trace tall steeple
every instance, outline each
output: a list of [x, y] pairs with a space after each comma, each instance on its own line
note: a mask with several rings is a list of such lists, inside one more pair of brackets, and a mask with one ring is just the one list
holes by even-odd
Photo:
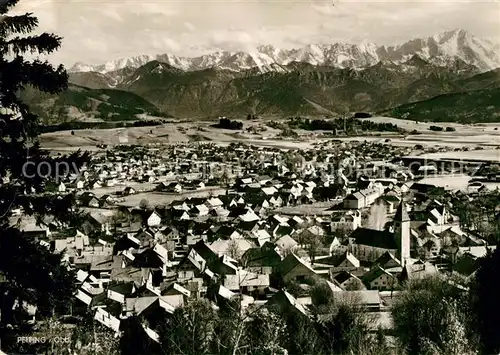
[[405, 222], [411, 221], [407, 210], [407, 207], [404, 201], [401, 201], [396, 211], [395, 218], [394, 216], [394, 221]]
[[405, 266], [406, 262], [410, 257], [410, 222], [411, 222], [405, 202], [402, 200], [396, 211], [394, 219], [394, 237], [398, 246], [398, 256], [403, 267]]

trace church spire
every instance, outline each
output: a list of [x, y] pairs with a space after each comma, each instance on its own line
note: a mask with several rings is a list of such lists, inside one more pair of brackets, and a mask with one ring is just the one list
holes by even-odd
[[400, 222], [405, 222], [410, 221], [410, 219], [406, 205], [404, 201], [401, 201], [401, 202], [398, 207], [395, 215], [394, 220]]
[[407, 264], [406, 263], [410, 257], [410, 246], [411, 242], [410, 231], [410, 222], [411, 222], [405, 202], [402, 200], [400, 204], [397, 209], [396, 214], [394, 218], [394, 236], [396, 240], [398, 247], [398, 256], [403, 267]]

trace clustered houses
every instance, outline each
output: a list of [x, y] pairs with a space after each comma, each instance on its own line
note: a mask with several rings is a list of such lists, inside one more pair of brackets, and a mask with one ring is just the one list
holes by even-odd
[[[79, 190], [78, 201], [85, 214], [79, 227], [70, 229], [48, 220], [37, 226], [24, 219], [24, 232], [34, 234], [44, 246], [65, 254], [64, 262], [77, 270], [78, 291], [75, 296], [80, 302], [82, 308], [93, 312], [95, 320], [119, 333], [121, 321], [135, 315], [142, 320], [145, 332], [154, 340], [158, 339], [155, 327], [157, 317], [167, 317], [191, 299], [203, 297], [215, 302], [240, 294], [243, 308], [272, 305], [308, 316], [311, 299], [307, 295], [307, 284], [322, 279], [336, 298], [347, 298], [355, 294], [367, 310], [383, 315], [390, 304], [387, 297], [397, 297], [397, 290], [405, 280], [443, 271], [459, 273], [469, 278], [477, 268], [476, 260], [492, 248], [474, 232], [462, 230], [458, 218], [453, 212], [453, 199], [447, 204], [432, 198], [425, 191], [433, 187], [412, 181], [413, 173], [392, 158], [407, 153], [405, 149], [365, 143], [343, 143], [298, 153], [238, 145], [227, 147], [197, 144], [161, 148], [125, 147], [109, 151], [72, 180], [62, 183], [65, 189]], [[166, 205], [126, 207], [119, 202], [145, 189], [175, 196], [174, 200]], [[385, 223], [382, 228], [374, 229], [366, 222], [370, 207], [380, 205]], [[200, 196], [184, 195], [185, 191], [201, 191], [209, 186], [220, 186], [223, 191], [215, 195]], [[115, 186], [110, 194], [97, 194], [99, 188]]]

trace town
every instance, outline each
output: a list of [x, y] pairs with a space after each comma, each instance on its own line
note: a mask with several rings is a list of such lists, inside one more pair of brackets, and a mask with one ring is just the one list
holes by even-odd
[[[90, 163], [77, 173], [69, 174], [46, 190], [49, 195], [76, 193], [80, 220], [77, 227], [69, 228], [50, 219], [38, 223], [17, 209], [10, 218], [21, 230], [55, 253], [62, 253], [64, 262], [77, 272], [78, 287], [74, 314], [91, 312], [94, 320], [118, 336], [122, 330], [121, 324], [129, 317], [139, 318], [145, 334], [154, 342], [160, 342], [154, 320], [159, 316], [167, 318], [193, 299], [208, 299], [216, 308], [222, 302], [237, 299], [244, 313], [273, 305], [286, 312], [297, 312], [307, 318], [314, 301], [311, 292], [312, 285], [320, 285], [337, 300], [355, 300], [362, 310], [372, 316], [371, 330], [391, 339], [391, 307], [401, 294], [405, 282], [438, 274], [459, 277], [465, 288], [478, 266], [477, 260], [496, 248], [494, 234], [500, 225], [497, 183], [471, 183], [464, 189], [446, 188], [423, 182], [427, 179], [472, 174], [482, 170], [495, 171], [495, 163], [425, 163], [412, 155], [416, 148], [393, 146], [389, 143], [339, 142], [332, 141], [308, 150], [287, 150], [234, 143], [224, 145], [207, 142], [142, 146], [116, 145], [94, 154]], [[496, 203], [477, 214], [471, 206], [489, 196]], [[32, 322], [37, 322], [37, 309], [29, 307]], [[417, 147], [421, 154], [437, 149]]]
[[183, 1], [128, 2], [5, 0], [0, 4], [0, 355], [485, 355], [500, 354], [500, 247], [500, 65], [498, 27], [499, 2], [359, 2], [199, 1], [194, 5]]

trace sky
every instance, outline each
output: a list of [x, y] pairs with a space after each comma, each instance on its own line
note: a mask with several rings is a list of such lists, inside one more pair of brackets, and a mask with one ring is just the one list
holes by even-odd
[[412, 38], [431, 35], [447, 30], [462, 28], [479, 37], [500, 42], [500, 0], [478, 1], [447, 1], [415, 0], [408, 2], [392, 0], [387, 1], [321, 0], [160, 0], [153, 1], [143, 0], [21, 0], [13, 12], [33, 12], [39, 19], [39, 31], [53, 32], [63, 37], [62, 48], [50, 57], [50, 62], [58, 62], [70, 66], [77, 62], [100, 64], [111, 60], [143, 54], [153, 55], [167, 53], [184, 56], [195, 56], [219, 50], [249, 50], [260, 44], [269, 44], [282, 48], [297, 48], [309, 44], [344, 42], [359, 43], [366, 41], [390, 45], [404, 42]]

